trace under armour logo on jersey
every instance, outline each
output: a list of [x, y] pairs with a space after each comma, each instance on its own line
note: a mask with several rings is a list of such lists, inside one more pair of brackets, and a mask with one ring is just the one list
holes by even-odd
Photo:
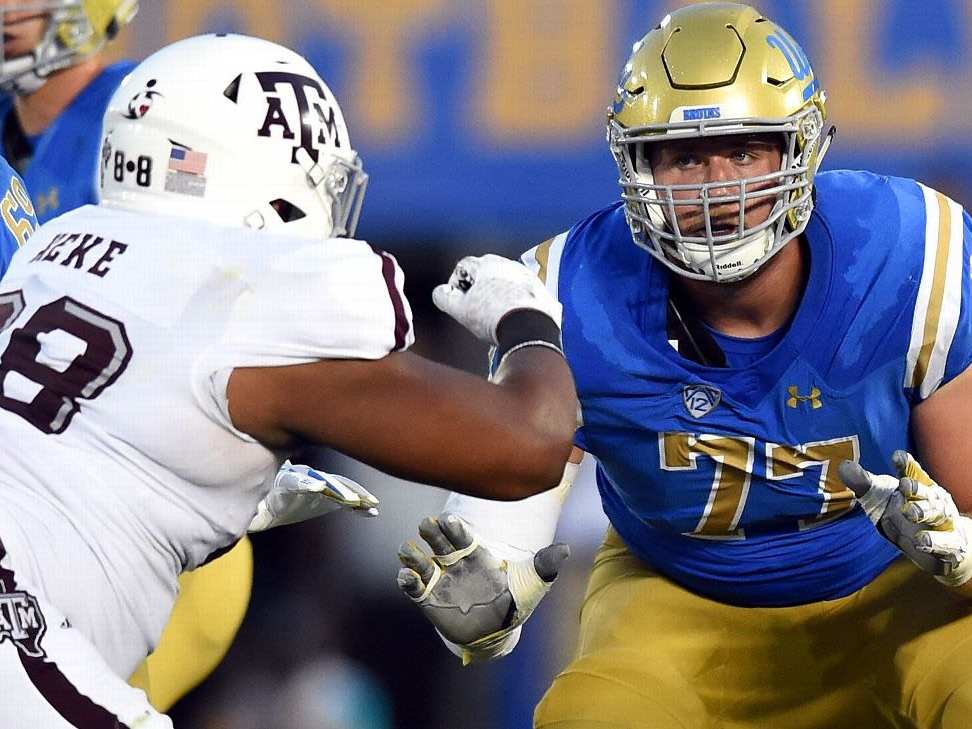
[[808, 395], [800, 395], [796, 385], [790, 385], [787, 389], [788, 397], [786, 402], [789, 408], [797, 408], [798, 404], [802, 402], [809, 402], [812, 409], [817, 409], [822, 408], [821, 391], [816, 387], [811, 387], [810, 391]]
[[701, 418], [717, 407], [721, 400], [721, 391], [717, 388], [707, 385], [685, 385], [683, 388], [683, 401], [687, 410], [692, 417], [697, 418]]
[[[266, 96], [268, 107], [263, 124], [257, 133], [262, 137], [271, 137], [273, 128], [278, 126], [283, 139], [295, 139], [295, 134], [284, 110], [283, 101], [279, 95], [278, 87], [283, 86], [292, 89], [296, 102], [300, 134], [299, 144], [293, 148], [292, 162], [297, 164], [297, 151], [303, 147], [310, 155], [314, 162], [318, 162], [318, 150], [316, 145], [332, 145], [338, 148], [342, 146], [339, 127], [334, 107], [320, 83], [312, 78], [288, 72], [263, 72], [256, 75]], [[314, 126], [315, 120], [318, 126], [316, 137]], [[317, 98], [312, 98], [307, 93], [312, 92]]]
[[45, 653], [40, 646], [40, 641], [46, 630], [46, 623], [35, 597], [26, 592], [18, 591], [7, 592], [4, 582], [0, 579], [0, 643], [9, 639], [25, 654], [32, 657], [44, 657]]
[[34, 204], [38, 215], [42, 215], [49, 211], [55, 211], [59, 206], [59, 188], [55, 186], [50, 188], [46, 195], [40, 194], [35, 197]]
[[154, 89], [157, 83], [157, 79], [151, 79], [146, 83], [146, 88], [134, 95], [128, 105], [127, 112], [123, 115], [129, 119], [139, 119], [145, 116], [151, 108], [155, 98], [163, 95]]

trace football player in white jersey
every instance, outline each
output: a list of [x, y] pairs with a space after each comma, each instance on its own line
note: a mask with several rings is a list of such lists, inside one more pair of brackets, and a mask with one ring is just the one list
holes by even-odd
[[85, 206], [43, 226], [15, 257], [0, 289], [0, 450], [0, 725], [7, 727], [164, 727], [172, 724], [124, 680], [157, 642], [175, 597], [177, 576], [229, 546], [245, 532], [283, 455], [301, 443], [323, 443], [398, 475], [489, 498], [519, 499], [554, 486], [570, 449], [576, 406], [572, 380], [559, 349], [560, 306], [522, 266], [495, 256], [463, 259], [434, 297], [438, 306], [499, 351], [502, 362], [491, 383], [405, 352], [413, 338], [410, 310], [394, 258], [353, 238], [366, 178], [333, 95], [308, 62], [285, 47], [242, 36], [212, 35], [179, 42], [151, 56], [118, 88], [104, 121], [101, 206]]

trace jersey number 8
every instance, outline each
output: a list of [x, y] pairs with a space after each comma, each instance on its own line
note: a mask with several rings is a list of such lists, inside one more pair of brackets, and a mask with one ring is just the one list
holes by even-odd
[[[38, 308], [20, 327], [12, 331], [9, 342], [0, 356], [0, 407], [20, 416], [45, 434], [63, 433], [80, 407], [78, 399], [93, 399], [118, 378], [128, 365], [132, 354], [132, 349], [123, 324], [92, 309], [69, 297], [63, 297]], [[83, 343], [84, 349], [70, 361], [45, 361], [43, 341], [56, 332], [61, 332]], [[0, 294], [0, 331], [7, 330], [25, 309], [25, 301], [21, 290]], [[9, 396], [15, 390], [36, 392], [30, 401]], [[20, 386], [15, 388], [14, 379], [21, 379]]]

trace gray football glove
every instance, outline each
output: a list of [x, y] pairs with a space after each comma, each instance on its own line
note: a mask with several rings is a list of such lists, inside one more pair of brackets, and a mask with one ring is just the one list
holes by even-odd
[[472, 529], [458, 515], [445, 513], [436, 518], [427, 516], [420, 524], [418, 532], [434, 553], [430, 557], [413, 542], [401, 545], [399, 557], [404, 566], [398, 573], [398, 586], [418, 604], [426, 616], [466, 664], [491, 659], [508, 653], [516, 643], [520, 628], [549, 590], [569, 552], [567, 544], [552, 544], [521, 560], [502, 560], [487, 546], [479, 541]]
[[969, 555], [972, 542], [972, 520], [960, 514], [950, 494], [931, 479], [918, 462], [907, 451], [899, 450], [891, 456], [898, 476], [872, 474], [855, 462], [845, 461], [839, 465], [838, 473], [843, 482], [855, 495], [858, 502], [886, 538], [897, 546], [920, 568], [936, 576], [939, 581], [952, 586], [962, 585], [972, 577], [972, 560]]

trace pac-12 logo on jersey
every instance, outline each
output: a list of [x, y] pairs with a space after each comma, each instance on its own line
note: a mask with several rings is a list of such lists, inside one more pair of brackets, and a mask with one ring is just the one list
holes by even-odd
[[32, 657], [44, 657], [45, 653], [40, 646], [40, 641], [46, 630], [46, 623], [35, 596], [23, 591], [7, 591], [4, 582], [0, 579], [0, 643], [9, 639], [25, 654]]
[[690, 415], [695, 418], [700, 418], [715, 409], [721, 400], [721, 391], [717, 388], [707, 385], [698, 384], [696, 385], [685, 385], [683, 388], [683, 401]]
[[[342, 145], [339, 127], [333, 105], [319, 82], [314, 79], [294, 73], [276, 71], [256, 73], [262, 89], [266, 94], [267, 111], [264, 121], [257, 134], [262, 137], [272, 137], [273, 127], [278, 127], [283, 139], [296, 139], [294, 128], [299, 128], [299, 142], [293, 149], [292, 162], [297, 164], [297, 152], [302, 148], [306, 150], [315, 163], [319, 160], [318, 145], [332, 145], [339, 149]], [[298, 115], [288, 121], [280, 89], [290, 89], [295, 98]]]

